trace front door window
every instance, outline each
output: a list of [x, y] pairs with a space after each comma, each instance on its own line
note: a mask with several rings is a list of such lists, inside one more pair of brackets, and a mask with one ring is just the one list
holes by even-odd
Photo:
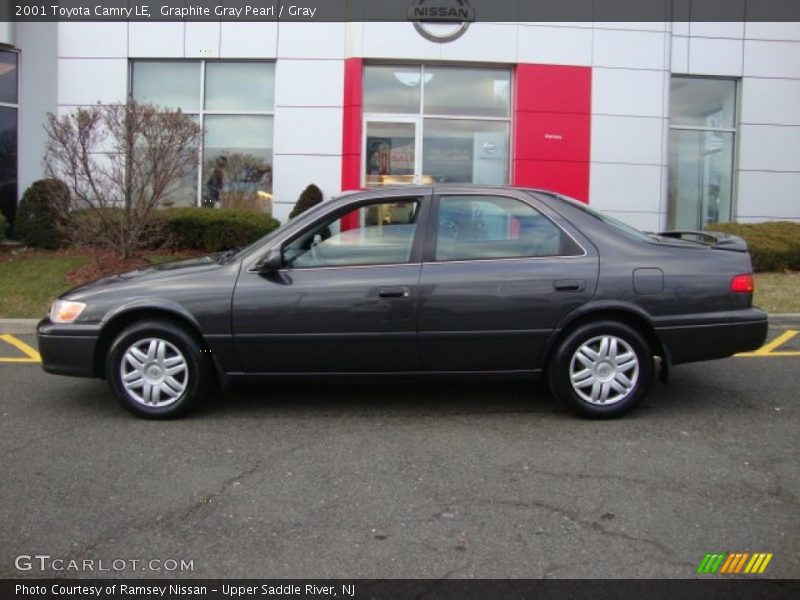
[[359, 207], [322, 222], [307, 230], [284, 247], [283, 256], [286, 265], [293, 268], [314, 268], [407, 263], [410, 259], [419, 212], [419, 202], [415, 199], [394, 199], [390, 202], [374, 203]]

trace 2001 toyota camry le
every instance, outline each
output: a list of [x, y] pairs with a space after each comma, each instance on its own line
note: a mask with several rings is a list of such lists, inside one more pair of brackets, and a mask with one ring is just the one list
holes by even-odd
[[546, 375], [554, 395], [581, 416], [607, 418], [625, 414], [647, 394], [659, 364], [663, 375], [675, 364], [727, 357], [762, 346], [767, 333], [767, 314], [751, 306], [754, 287], [750, 257], [743, 239], [692, 232], [642, 233], [561, 195], [529, 189], [433, 186], [386, 189], [349, 193], [313, 208], [246, 248], [114, 276], [71, 290], [60, 297], [37, 329], [44, 371], [62, 375], [105, 378], [122, 405], [140, 417], [163, 418], [180, 415], [218, 386], [223, 390], [238, 380], [378, 377], [391, 378]]

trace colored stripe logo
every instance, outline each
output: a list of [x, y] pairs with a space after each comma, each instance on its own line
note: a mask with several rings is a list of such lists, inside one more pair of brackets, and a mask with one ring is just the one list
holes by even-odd
[[763, 574], [774, 555], [771, 553], [707, 553], [701, 562], [696, 572], [704, 574]]

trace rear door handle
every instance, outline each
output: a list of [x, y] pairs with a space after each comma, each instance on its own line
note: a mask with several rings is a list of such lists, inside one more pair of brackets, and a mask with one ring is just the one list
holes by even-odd
[[586, 286], [585, 280], [555, 280], [554, 283], [554, 289], [557, 291], [574, 291], [576, 292], [585, 290]]
[[396, 287], [383, 287], [379, 288], [378, 293], [379, 297], [384, 298], [390, 298], [399, 299], [408, 298], [410, 295], [410, 291], [409, 287], [403, 286], [398, 286]]

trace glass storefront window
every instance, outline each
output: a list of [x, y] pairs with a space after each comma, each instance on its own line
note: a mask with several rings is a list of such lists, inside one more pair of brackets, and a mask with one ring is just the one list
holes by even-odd
[[199, 204], [210, 207], [251, 208], [271, 213], [272, 207], [273, 118], [274, 108], [274, 63], [262, 61], [160, 61], [145, 60], [132, 62], [132, 94], [135, 99], [171, 108], [180, 108], [198, 120], [204, 130], [203, 144], [195, 167], [185, 174], [181, 183], [170, 197], [170, 204], [178, 206]]
[[205, 125], [203, 176], [203, 204], [228, 208], [245, 208], [269, 211], [266, 205], [271, 202], [272, 180], [272, 117], [231, 115], [206, 116]]
[[731, 215], [733, 148], [734, 134], [726, 132], [682, 130], [672, 129], [670, 133], [670, 181], [671, 227], [677, 229], [702, 230], [707, 224], [730, 221]]
[[670, 123], [674, 126], [729, 128], [735, 128], [735, 110], [736, 82], [732, 80], [683, 78], [677, 77], [672, 79], [670, 88], [671, 96], [671, 108]]
[[[18, 176], [17, 165], [18, 123], [18, 54], [10, 51], [0, 51], [0, 211], [9, 225], [13, 227], [17, 204], [17, 182]], [[4, 232], [8, 235], [13, 234], [13, 228]], [[4, 236], [0, 232], [0, 239]]]
[[389, 122], [367, 122], [366, 153], [366, 181], [368, 185], [382, 185], [412, 183], [415, 170], [415, 124], [408, 122], [393, 123]]
[[736, 82], [732, 80], [674, 77], [671, 83], [671, 106], [669, 148], [669, 216], [669, 227], [676, 229], [701, 230], [710, 223], [730, 221], [732, 217], [734, 164], [736, 133]]
[[461, 182], [503, 185], [509, 182], [510, 109], [511, 81], [510, 70], [444, 66], [413, 66], [367, 65], [364, 71], [364, 183], [368, 186], [408, 183]]
[[274, 63], [234, 62], [212, 62], [207, 64], [205, 83], [205, 110], [222, 111], [255, 111], [272, 110], [274, 106]]
[[135, 61], [133, 65], [133, 98], [140, 102], [146, 102], [174, 110], [179, 108], [186, 112], [198, 111], [200, 107], [201, 62], [193, 62]]
[[461, 116], [509, 117], [510, 108], [510, 72], [506, 70], [478, 69], [446, 67], [428, 67], [425, 72], [431, 78], [425, 82], [424, 107], [424, 114], [439, 114]]
[[419, 67], [383, 66], [366, 66], [364, 76], [364, 111], [369, 112], [410, 114], [419, 112], [422, 75]]
[[507, 122], [437, 119], [425, 119], [424, 124], [422, 169], [423, 177], [438, 182], [472, 183], [491, 185], [501, 185], [507, 183], [508, 169], [509, 126]]
[[18, 84], [17, 80], [18, 66], [18, 55], [14, 52], [4, 51], [0, 51], [0, 103], [17, 104]]

